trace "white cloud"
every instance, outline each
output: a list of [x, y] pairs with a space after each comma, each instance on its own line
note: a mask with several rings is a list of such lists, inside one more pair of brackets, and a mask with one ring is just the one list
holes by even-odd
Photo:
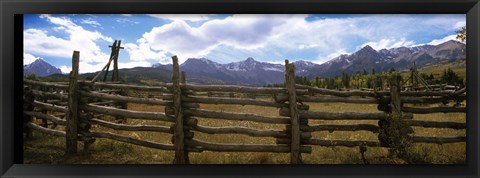
[[124, 24], [128, 24], [132, 25], [135, 24], [139, 24], [140, 22], [130, 20], [126, 18], [120, 18], [116, 20], [116, 22]]
[[70, 67], [65, 66], [67, 65], [63, 65], [58, 68], [63, 72], [61, 73], [68, 74], [71, 72], [72, 68]]
[[191, 27], [185, 22], [180, 20], [158, 27], [153, 28], [151, 31], [144, 34], [143, 38], [153, 50], [165, 51], [179, 56], [183, 56], [184, 58], [204, 56], [208, 54], [213, 49], [221, 45], [231, 46], [237, 49], [252, 50], [264, 47], [269, 42], [287, 32], [286, 24], [293, 25], [289, 22], [299, 19], [303, 19], [306, 15], [248, 15], [242, 14], [228, 17], [224, 19], [217, 19], [206, 22], [199, 27]]
[[157, 18], [166, 19], [174, 21], [179, 21], [177, 20], [186, 21], [196, 22], [201, 21], [205, 21], [209, 19], [208, 14], [148, 14], [149, 16]]
[[456, 40], [456, 35], [450, 35], [448, 36], [447, 36], [441, 39], [437, 39], [430, 41], [432, 42], [427, 43], [427, 44], [432, 45], [438, 45], [451, 40]]
[[97, 21], [90, 19], [84, 19], [80, 22], [83, 24], [87, 24], [97, 27], [97, 26], [101, 26], [102, 25], [97, 22]]
[[391, 38], [387, 38], [383, 39], [379, 40], [381, 41], [374, 42], [370, 42], [363, 44], [357, 48], [361, 48], [367, 45], [371, 46], [373, 49], [377, 50], [394, 48], [401, 47], [409, 47], [415, 45], [415, 43], [416, 42], [407, 40], [404, 38], [400, 38], [402, 39], [398, 40]]
[[46, 31], [32, 28], [24, 30], [24, 52], [37, 55], [44, 56], [61, 57], [70, 62], [73, 50], [80, 51], [80, 61], [84, 63], [89, 63], [90, 65], [80, 65], [80, 72], [91, 70], [99, 70], [104, 66], [97, 68], [92, 68], [93, 64], [102, 63], [103, 66], [109, 58], [109, 55], [103, 52], [96, 42], [102, 41], [113, 42], [113, 38], [104, 35], [96, 31], [89, 31], [74, 23], [69, 19], [65, 17], [56, 17], [49, 15], [41, 15], [40, 18], [44, 19], [56, 26], [53, 28], [58, 31], [62, 31], [66, 33], [68, 37], [64, 38], [59, 38], [51, 35]]
[[460, 21], [456, 23], [455, 23], [454, 27], [455, 29], [459, 29], [465, 26], [466, 26], [466, 21]]
[[28, 53], [24, 53], [23, 56], [23, 65], [26, 65], [31, 63], [40, 58]]
[[298, 49], [306, 49], [318, 47], [318, 45], [316, 44], [302, 44], [298, 46]]
[[136, 61], [153, 60], [161, 62], [165, 61], [167, 57], [164, 51], [153, 51], [150, 46], [146, 43], [145, 39], [141, 39], [137, 40], [137, 44], [131, 43], [127, 43], [124, 45], [125, 49], [129, 54], [131, 60]]

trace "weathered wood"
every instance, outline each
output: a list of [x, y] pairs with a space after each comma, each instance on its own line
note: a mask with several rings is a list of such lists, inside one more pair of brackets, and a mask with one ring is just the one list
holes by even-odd
[[25, 79], [24, 78], [23, 82], [28, 85], [39, 86], [58, 89], [64, 90], [68, 90], [69, 88], [69, 86], [68, 85], [53, 83], [55, 82], [44, 82], [36, 81]]
[[466, 129], [466, 123], [450, 122], [444, 122], [430, 121], [414, 120], [410, 120], [406, 122], [411, 126], [415, 126], [429, 128], [443, 128], [460, 129]]
[[[350, 112], [343, 112], [339, 113], [325, 112], [319, 112], [307, 111], [299, 110], [301, 111], [297, 111], [300, 113], [300, 117], [304, 118], [303, 117], [311, 119], [324, 120], [377, 120], [385, 118], [388, 116], [387, 114], [378, 112], [379, 113], [372, 113]], [[279, 112], [281, 116], [289, 116], [290, 114], [289, 110], [281, 107], [280, 112]], [[414, 115], [406, 113], [403, 116], [407, 119], [411, 119]]]
[[29, 111], [24, 111], [24, 114], [31, 116], [38, 117], [36, 118], [46, 119], [51, 121], [55, 123], [55, 124], [62, 125], [66, 125], [66, 120], [50, 115], [37, 112]]
[[165, 94], [165, 92], [162, 96], [162, 99], [165, 100], [169, 101], [173, 101], [173, 94]]
[[281, 88], [276, 88], [256, 87], [237, 86], [235, 85], [197, 85], [187, 84], [183, 86], [182, 85], [182, 89], [188, 89], [196, 91], [215, 91], [226, 92], [247, 93], [260, 93], [264, 94], [283, 93], [287, 93], [287, 89]]
[[31, 90], [33, 95], [40, 98], [48, 98], [59, 99], [63, 101], [67, 101], [68, 99], [68, 95], [60, 94], [61, 93], [48, 92], [44, 92], [39, 90], [35, 90], [33, 89]]
[[364, 91], [340, 91], [327, 89], [321, 88], [313, 87], [302, 85], [296, 84], [296, 87], [299, 89], [307, 89], [311, 92], [312, 92], [324, 95], [330, 95], [343, 97], [356, 96], [375, 96], [375, 94], [374, 92]]
[[298, 96], [298, 100], [302, 102], [317, 102], [328, 103], [332, 102], [337, 103], [337, 102], [346, 103], [350, 103], [369, 104], [378, 104], [378, 100], [376, 98], [370, 97], [361, 98], [355, 97], [346, 97], [328, 96]]
[[208, 118], [220, 119], [229, 120], [250, 121], [258, 122], [262, 123], [283, 124], [290, 124], [290, 119], [279, 117], [262, 116], [253, 114], [237, 113], [228, 112], [214, 111], [199, 109], [185, 109], [185, 114], [189, 116], [194, 116]]
[[72, 58], [72, 70], [70, 73], [69, 81], [68, 102], [68, 110], [66, 120], [66, 153], [69, 154], [77, 153], [77, 148], [78, 142], [77, 144], [78, 127], [77, 129], [79, 113], [78, 88], [77, 80], [79, 68], [79, 59], [80, 55], [78, 51], [74, 51]]
[[98, 113], [109, 115], [118, 116], [122, 116], [134, 119], [156, 120], [162, 121], [175, 122], [174, 118], [168, 116], [164, 113], [158, 112], [152, 112], [134, 111], [119, 109], [110, 107], [91, 105], [93, 104], [85, 104], [87, 105], [82, 105], [82, 109], [86, 110], [87, 111]]
[[105, 138], [113, 140], [136, 145], [141, 146], [158, 149], [163, 150], [175, 150], [174, 146], [172, 145], [159, 143], [141, 140], [116, 134], [107, 132], [89, 132], [91, 133], [86, 133], [83, 135], [90, 137], [101, 138]]
[[173, 106], [173, 102], [156, 99], [144, 98], [131, 97], [118, 95], [101, 93], [95, 92], [91, 92], [79, 91], [80, 94], [84, 96], [93, 97], [98, 98], [111, 100], [118, 101], [136, 103], [145, 104], [156, 105], [169, 106]]
[[438, 144], [451, 143], [462, 142], [466, 142], [466, 138], [465, 136], [447, 137], [429, 137], [417, 136], [413, 136], [412, 139], [414, 143], [434, 143]]
[[68, 111], [67, 107], [63, 106], [59, 106], [51, 104], [45, 103], [38, 101], [35, 100], [32, 104], [33, 106], [44, 109], [57, 112], [64, 112], [64, 113], [68, 112]]
[[183, 99], [181, 100], [188, 102], [193, 102], [209, 104], [228, 104], [247, 105], [265, 106], [278, 107], [285, 107], [288, 105], [281, 103], [276, 103], [272, 101], [253, 99], [233, 98], [210, 97], [189, 96], [185, 96], [181, 98]]
[[27, 127], [40, 132], [51, 135], [55, 136], [64, 137], [66, 136], [66, 133], [62, 131], [46, 128], [30, 122], [26, 124]]
[[412, 113], [417, 114], [423, 114], [440, 113], [445, 113], [466, 112], [466, 107], [439, 107], [423, 108], [407, 107], [403, 107], [402, 110], [404, 112]]
[[173, 84], [172, 89], [173, 93], [173, 97], [175, 120], [175, 129], [174, 133], [175, 143], [175, 155], [174, 164], [188, 164], [189, 162], [188, 156], [188, 152], [186, 152], [184, 140], [185, 135], [183, 127], [184, 123], [184, 115], [182, 105], [182, 91], [180, 87], [180, 76], [178, 60], [177, 55], [172, 57], [173, 62], [173, 66], [172, 81]]
[[314, 139], [310, 139], [308, 140], [302, 140], [303, 145], [304, 144], [313, 145], [325, 146], [329, 147], [334, 146], [355, 147], [362, 146], [360, 145], [365, 145], [371, 147], [381, 147], [380, 142], [374, 141], [356, 141], [336, 140], [330, 140]]
[[101, 120], [99, 119], [90, 119], [89, 121], [94, 124], [97, 124], [101, 126], [106, 127], [117, 130], [134, 131], [152, 131], [156, 132], [169, 133], [173, 134], [173, 130], [169, 127], [165, 126], [143, 125], [133, 125], [119, 124]]
[[205, 133], [212, 134], [241, 134], [256, 137], [285, 137], [287, 136], [284, 131], [278, 130], [259, 130], [246, 127], [212, 127], [197, 125], [196, 125], [192, 127], [193, 130]]
[[444, 102], [459, 100], [466, 100], [466, 96], [456, 96], [454, 97], [437, 97], [433, 98], [429, 97], [402, 97], [401, 99], [402, 103], [421, 103], [430, 104]]
[[289, 99], [288, 101], [289, 105], [289, 112], [291, 123], [290, 122], [291, 130], [291, 144], [290, 142], [291, 150], [291, 156], [290, 158], [291, 164], [298, 164], [302, 163], [302, 160], [300, 150], [300, 134], [299, 119], [300, 117], [297, 106], [297, 97], [295, 85], [295, 68], [294, 64], [289, 64], [289, 60], [285, 60], [285, 85], [288, 91]]
[[[289, 153], [291, 149], [290, 146], [286, 145], [279, 145], [257, 144], [222, 144], [196, 140], [197, 139], [193, 139], [191, 140], [186, 140], [186, 143], [189, 147], [193, 147], [202, 150], [208, 151], [229, 152], [268, 152], [285, 153]], [[305, 153], [310, 153], [312, 152], [312, 148], [308, 146], [301, 146], [299, 150], [300, 152]]]
[[370, 131], [376, 133], [379, 131], [379, 127], [376, 125], [368, 124], [364, 124], [344, 125], [327, 125], [321, 124], [323, 125], [313, 125], [309, 126], [301, 127], [303, 131], [312, 131], [310, 132], [319, 131], [327, 131], [331, 132], [336, 131]]
[[401, 78], [399, 74], [395, 74], [397, 75], [392, 76], [390, 84], [390, 89], [391, 105], [391, 109], [392, 113], [396, 113], [401, 114], [402, 109], [402, 106], [400, 94], [400, 80]]
[[147, 91], [156, 91], [169, 93], [172, 92], [165, 87], [143, 86], [136, 85], [120, 84], [103, 83], [99, 82], [91, 83], [92, 82], [79, 81], [80, 84], [90, 86], [97, 88], [101, 88], [120, 89], [132, 90]]

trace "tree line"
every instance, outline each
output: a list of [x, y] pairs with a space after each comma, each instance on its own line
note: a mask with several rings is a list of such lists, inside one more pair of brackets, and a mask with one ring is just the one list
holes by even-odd
[[[344, 72], [340, 75], [333, 77], [322, 77], [318, 76], [313, 79], [309, 79], [304, 76], [296, 76], [294, 81], [298, 84], [312, 86], [329, 89], [360, 89], [367, 88], [371, 89], [375, 88], [379, 89], [383, 89], [388, 86], [388, 78], [397, 72], [393, 67], [387, 72], [376, 72], [375, 68], [369, 72], [365, 70], [356, 72], [351, 74], [345, 73]], [[438, 78], [432, 73], [428, 74], [424, 73], [419, 73], [419, 76], [430, 85], [439, 84], [444, 84], [457, 86], [464, 87], [465, 85], [464, 80], [456, 73], [450, 68], [446, 68], [443, 72]], [[410, 73], [402, 75], [402, 79], [401, 82], [405, 85], [412, 85], [411, 77]], [[270, 84], [265, 87], [283, 87], [283, 84]]]

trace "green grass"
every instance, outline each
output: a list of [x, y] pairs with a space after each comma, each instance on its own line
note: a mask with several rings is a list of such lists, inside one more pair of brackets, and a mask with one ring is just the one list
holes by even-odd
[[[172, 164], [174, 152], [157, 150], [104, 139], [97, 139], [88, 153], [82, 152], [73, 156], [64, 156], [65, 144], [64, 138], [49, 136], [34, 132], [34, 139], [25, 142], [24, 157], [24, 163], [84, 164]], [[206, 151], [201, 153], [190, 153], [190, 163], [198, 164], [289, 164], [290, 155], [286, 153], [269, 153], [215, 152]], [[432, 144], [414, 144], [412, 151], [418, 162], [438, 164], [450, 164], [465, 163], [466, 157], [466, 143], [455, 143], [442, 145]], [[363, 164], [358, 148], [312, 146], [313, 150], [312, 154], [302, 154], [303, 161], [308, 164]], [[213, 135], [196, 132], [193, 138], [210, 142], [225, 143], [268, 144], [275, 144], [275, 139], [266, 137], [253, 137], [235, 134], [223, 134]], [[316, 103], [315, 103], [307, 103], [312, 111], [341, 112], [379, 112], [375, 104]], [[251, 113], [268, 116], [278, 116], [278, 109], [269, 107], [226, 105], [202, 104], [200, 108], [219, 111]], [[329, 131], [313, 132], [313, 138], [328, 139], [357, 140], [365, 140], [378, 141], [377, 134], [365, 131], [357, 131], [353, 132], [341, 131], [327, 132]], [[212, 127], [229, 126], [241, 126], [262, 129], [273, 129], [282, 130], [286, 127], [282, 125], [254, 123], [249, 121], [235, 121], [199, 118], [199, 124]], [[148, 132], [117, 131], [94, 125], [93, 130], [105, 131], [150, 141], [171, 144], [171, 134]], [[387, 148], [369, 148], [365, 154], [367, 161], [372, 164], [401, 164], [406, 162], [395, 158], [389, 158]], [[465, 136], [465, 130], [441, 129], [414, 127], [415, 134], [427, 136]], [[452, 114], [435, 113], [437, 114], [415, 115], [413, 119], [424, 120], [465, 122], [465, 114], [458, 113]], [[377, 121], [352, 121], [348, 120], [334, 121], [309, 120], [309, 124], [377, 124]], [[129, 110], [164, 112], [164, 107], [156, 106], [136, 104], [129, 104]], [[128, 119], [127, 124], [171, 125], [171, 123], [133, 119]], [[114, 120], [110, 117], [105, 117], [106, 120]], [[81, 143], [79, 149], [81, 150]]]

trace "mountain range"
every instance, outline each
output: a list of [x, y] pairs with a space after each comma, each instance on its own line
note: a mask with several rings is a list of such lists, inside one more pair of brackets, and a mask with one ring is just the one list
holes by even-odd
[[[295, 72], [297, 76], [303, 76], [312, 79], [318, 76], [323, 77], [334, 77], [343, 73], [349, 74], [365, 70], [369, 72], [373, 69], [378, 72], [389, 71], [392, 67], [396, 70], [403, 70], [408, 69], [413, 66], [414, 62], [416, 66], [420, 68], [428, 64], [443, 62], [451, 62], [465, 58], [461, 48], [465, 45], [453, 40], [437, 45], [424, 45], [412, 47], [402, 47], [387, 49], [383, 49], [378, 51], [367, 45], [354, 53], [348, 55], [344, 54], [330, 60], [322, 64], [317, 64], [307, 61], [295, 61]], [[243, 61], [224, 64], [220, 64], [204, 58], [190, 58], [180, 65], [180, 70], [187, 72], [187, 78], [201, 77], [214, 79], [224, 81], [225, 83], [240, 84], [261, 85], [279, 83], [283, 83], [284, 77], [284, 65], [280, 64], [274, 64], [256, 61], [252, 58], [248, 58]], [[157, 64], [152, 67], [171, 70], [171, 65], [166, 65]]]
[[[312, 79], [318, 76], [323, 77], [333, 77], [345, 73], [349, 74], [365, 70], [369, 72], [373, 69], [378, 72], [387, 71], [394, 67], [397, 70], [404, 70], [413, 66], [413, 62], [418, 68], [435, 63], [447, 63], [464, 59], [465, 57], [462, 51], [463, 44], [453, 40], [437, 45], [423, 45], [412, 47], [402, 47], [387, 49], [376, 50], [368, 45], [351, 54], [344, 54], [330, 60], [322, 64], [317, 64], [307, 61], [294, 61], [296, 76], [303, 76]], [[213, 84], [232, 84], [253, 85], [260, 86], [268, 84], [284, 83], [284, 65], [260, 62], [250, 57], [245, 60], [226, 64], [221, 64], [205, 58], [190, 58], [180, 65], [180, 70], [186, 72], [188, 83]], [[155, 79], [166, 82], [169, 82], [171, 78], [172, 65], [155, 64], [150, 67], [137, 67], [129, 69], [119, 69], [119, 75], [125, 77], [128, 82], [138, 83], [143, 80]], [[84, 77], [91, 78], [95, 74], [91, 73], [89, 74], [83, 74]]]

